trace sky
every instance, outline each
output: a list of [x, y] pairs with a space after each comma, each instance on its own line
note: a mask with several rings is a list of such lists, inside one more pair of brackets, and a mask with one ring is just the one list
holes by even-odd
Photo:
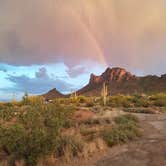
[[108, 66], [113, 67], [117, 66], [122, 67], [135, 74], [140, 75], [146, 75], [153, 74], [160, 75], [166, 73], [166, 0], [69, 0], [11, 0], [0, 0], [0, 100], [9, 100], [15, 97], [19, 99], [25, 92], [32, 94], [42, 94], [55, 87], [63, 93], [68, 93], [81, 87], [88, 83], [90, 73], [101, 74]]

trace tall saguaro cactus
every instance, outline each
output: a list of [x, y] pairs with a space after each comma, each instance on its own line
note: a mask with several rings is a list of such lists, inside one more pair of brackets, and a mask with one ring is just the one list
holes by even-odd
[[74, 101], [76, 101], [78, 98], [78, 96], [76, 92], [72, 92], [70, 98]]
[[103, 101], [104, 106], [105, 106], [107, 101], [108, 89], [106, 83], [103, 83], [103, 85], [102, 89], [101, 94]]
[[76, 92], [74, 92], [74, 98], [76, 101], [78, 97]]

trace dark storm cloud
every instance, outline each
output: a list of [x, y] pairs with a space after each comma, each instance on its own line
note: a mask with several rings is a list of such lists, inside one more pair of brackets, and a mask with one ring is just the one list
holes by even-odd
[[[68, 1], [64, 0], [13, 0], [0, 0], [0, 62], [15, 65], [49, 64], [51, 63], [64, 62], [70, 68], [81, 64], [85, 61], [94, 61], [101, 64], [125, 67], [130, 70], [142, 70], [143, 73], [164, 73], [166, 70], [166, 49], [165, 45], [166, 41], [166, 1], [162, 0], [96, 0], [72, 0]], [[72, 76], [76, 75], [74, 70], [68, 72]]]

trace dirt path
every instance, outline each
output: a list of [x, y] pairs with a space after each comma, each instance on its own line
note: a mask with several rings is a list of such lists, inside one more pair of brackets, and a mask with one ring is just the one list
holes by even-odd
[[112, 148], [102, 157], [98, 160], [91, 164], [89, 165], [92, 166], [166, 166], [166, 115], [162, 115], [142, 114], [137, 114], [135, 115], [139, 117], [142, 129], [143, 135], [142, 137], [135, 141], [131, 143], [124, 145], [120, 146], [116, 146]]

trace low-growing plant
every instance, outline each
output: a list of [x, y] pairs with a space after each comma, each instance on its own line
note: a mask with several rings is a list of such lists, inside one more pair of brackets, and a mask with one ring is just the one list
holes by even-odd
[[129, 114], [125, 114], [127, 115], [123, 115], [115, 118], [114, 120], [116, 124], [121, 125], [126, 125], [130, 123], [137, 124], [138, 122], [138, 118], [136, 116]]
[[63, 156], [66, 154], [64, 153], [69, 153], [70, 157], [74, 157], [79, 155], [78, 154], [82, 152], [83, 148], [83, 144], [84, 144], [80, 137], [72, 135], [64, 135], [60, 137], [57, 144], [56, 149], [56, 154], [58, 157]]
[[131, 105], [131, 97], [130, 96], [116, 95], [118, 96], [113, 96], [109, 97], [108, 104], [108, 106], [115, 107], [130, 107]]
[[139, 129], [137, 123], [138, 123], [138, 119], [136, 117], [129, 115], [125, 115], [117, 118], [115, 120], [116, 125], [114, 127], [110, 128], [105, 128], [101, 133], [103, 138], [107, 144], [108, 146], [112, 146], [117, 144], [121, 144], [133, 139], [141, 135], [140, 134]]
[[4, 107], [4, 108], [0, 110], [0, 119], [4, 121], [9, 121], [13, 118], [16, 117], [17, 113], [17, 112], [14, 108], [8, 107]]
[[92, 135], [96, 133], [96, 130], [94, 129], [89, 129], [84, 126], [80, 128], [80, 131], [81, 135], [85, 136], [90, 135]]
[[89, 101], [86, 103], [86, 107], [93, 107], [94, 106], [94, 102], [93, 101]]
[[86, 103], [88, 99], [86, 98], [88, 97], [82, 96], [78, 96], [79, 103]]

